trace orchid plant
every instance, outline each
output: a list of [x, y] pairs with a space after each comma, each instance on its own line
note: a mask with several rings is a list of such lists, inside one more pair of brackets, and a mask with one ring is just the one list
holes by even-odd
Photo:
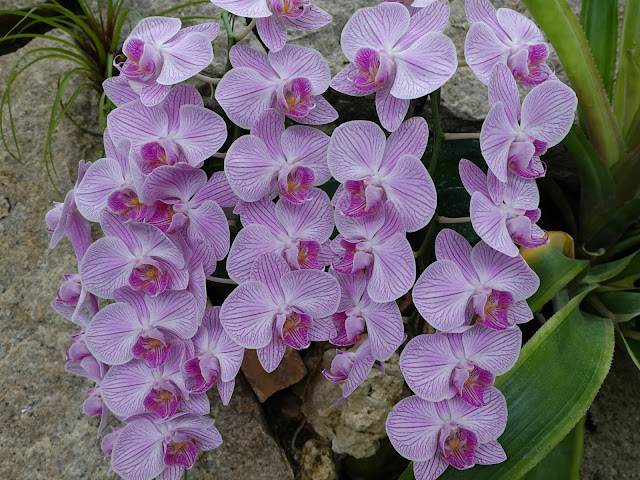
[[[107, 117], [104, 135], [105, 158], [79, 165], [77, 184], [47, 215], [52, 249], [66, 235], [77, 254], [79, 271], [67, 274], [51, 307], [76, 325], [65, 368], [94, 382], [82, 411], [101, 418], [98, 437], [112, 416], [118, 423], [101, 443], [115, 473], [124, 480], [177, 479], [195, 464], [198, 452], [217, 448], [226, 434], [214, 428], [206, 392], [215, 384], [224, 405], [229, 404], [245, 349], [254, 349], [265, 372], [277, 370], [287, 349], [302, 350], [321, 340], [339, 348], [323, 372], [328, 381], [345, 383], [334, 408], [347, 401], [373, 368], [385, 371], [385, 363], [398, 351], [402, 376], [414, 394], [400, 401], [387, 416], [386, 428], [391, 444], [411, 465], [400, 478], [518, 478], [553, 468], [566, 473], [577, 461], [547, 454], [568, 434], [580, 437], [579, 422], [607, 373], [613, 352], [613, 325], [634, 360], [640, 340], [634, 321], [640, 312], [638, 233], [638, 185], [627, 177], [637, 173], [640, 100], [632, 88], [640, 58], [633, 20], [640, 10], [639, 2], [627, 2], [620, 70], [611, 111], [613, 68], [602, 55], [591, 58], [587, 38], [595, 52], [618, 33], [594, 26], [597, 1], [584, 1], [582, 18], [587, 37], [568, 8], [554, 4], [547, 12], [539, 0], [523, 0], [543, 29], [517, 11], [494, 8], [488, 0], [465, 0], [469, 25], [462, 66], [452, 42], [443, 32], [450, 14], [447, 0], [389, 0], [355, 11], [342, 31], [341, 44], [348, 65], [333, 77], [320, 51], [287, 43], [287, 29], [316, 30], [331, 22], [330, 14], [306, 0], [210, 0], [220, 8], [228, 40], [227, 69], [222, 79], [209, 79], [224, 117], [206, 108], [197, 89], [181, 83], [210, 64], [219, 25], [210, 22], [183, 28], [179, 19], [152, 17], [141, 20], [124, 43], [122, 57], [110, 59], [121, 75], [104, 80], [103, 89], [115, 107]], [[439, 90], [459, 68], [469, 67], [486, 86], [490, 109], [479, 133], [445, 135], [440, 120]], [[570, 202], [547, 176], [546, 151], [562, 141], [576, 157], [584, 184], [579, 228]], [[335, 125], [339, 113], [323, 96], [328, 88], [375, 103], [379, 124], [364, 118]], [[569, 220], [566, 233], [544, 231], [539, 185]], [[207, 310], [207, 281], [236, 285], [231, 293]], [[549, 36], [572, 82], [571, 88], [556, 76], [543, 30]], [[572, 62], [560, 30], [569, 27], [582, 63]], [[239, 43], [253, 28], [263, 41], [264, 53]], [[467, 157], [444, 162], [446, 150], [456, 143], [465, 145]], [[211, 157], [224, 158], [224, 169], [208, 175], [203, 168]], [[252, 17], [243, 33], [234, 34], [233, 16]], [[432, 134], [422, 113], [427, 97], [431, 100]], [[225, 257], [227, 278], [211, 277]], [[93, 240], [91, 222], [99, 223], [103, 236]], [[443, 201], [452, 183], [456, 202]], [[597, 99], [597, 112], [589, 110], [589, 94]], [[462, 217], [454, 216], [454, 203], [463, 204]], [[634, 106], [619, 99], [629, 90]], [[237, 126], [228, 140], [227, 121]], [[605, 122], [598, 134], [594, 121]]]

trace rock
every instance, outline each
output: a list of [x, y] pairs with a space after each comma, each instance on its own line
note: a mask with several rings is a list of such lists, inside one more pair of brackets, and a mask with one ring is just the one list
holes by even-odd
[[194, 467], [189, 472], [189, 480], [206, 480], [210, 479], [223, 480], [259, 479], [264, 480], [293, 480], [293, 473], [284, 454], [269, 432], [261, 407], [243, 375], [239, 374], [236, 380], [235, 390], [229, 406], [223, 406], [216, 391], [209, 395], [212, 400], [212, 416], [216, 421], [216, 425], [223, 438], [223, 444], [218, 449], [200, 454]]
[[320, 441], [316, 439], [310, 439], [304, 445], [301, 453], [300, 466], [302, 480], [338, 480], [338, 476], [335, 463], [333, 459], [333, 454], [329, 444]]
[[[340, 406], [333, 409], [329, 407], [341, 397], [342, 385], [330, 382], [319, 372], [311, 379], [308, 393], [304, 401], [302, 409], [308, 421], [319, 435], [331, 440], [333, 452], [344, 453], [360, 458], [371, 456], [377, 451], [380, 439], [386, 437], [385, 424], [388, 413], [395, 404], [408, 393], [401, 378], [373, 369], [360, 387]], [[385, 365], [387, 372], [399, 374], [399, 356], [395, 353]], [[325, 352], [324, 362], [327, 366], [335, 356], [335, 350]]]
[[298, 382], [306, 375], [307, 371], [297, 351], [287, 347], [283, 359], [278, 367], [273, 372], [268, 373], [264, 370], [259, 361], [257, 355], [256, 350], [245, 350], [245, 354], [241, 368], [253, 390], [261, 403], [277, 391], [284, 389]]

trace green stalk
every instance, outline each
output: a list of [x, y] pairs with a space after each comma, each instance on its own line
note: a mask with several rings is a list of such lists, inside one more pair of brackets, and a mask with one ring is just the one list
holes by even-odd
[[571, 10], [566, 0], [522, 0], [534, 19], [546, 34], [556, 51], [566, 71], [572, 86], [576, 92], [590, 142], [608, 166], [620, 161], [623, 150], [622, 136], [611, 107], [601, 78], [597, 69], [586, 38], [577, 18]]
[[235, 44], [235, 36], [233, 32], [233, 29], [230, 22], [229, 16], [229, 12], [223, 10], [222, 14], [222, 18], [225, 28], [227, 35], [228, 44], [227, 51], [227, 60], [224, 73], [228, 72], [232, 67], [229, 53], [231, 49]]

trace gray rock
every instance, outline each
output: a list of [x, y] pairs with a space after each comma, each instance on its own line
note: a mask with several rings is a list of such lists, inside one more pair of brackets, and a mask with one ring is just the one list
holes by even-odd
[[[43, 159], [43, 144], [46, 133], [50, 109], [58, 79], [71, 66], [56, 60], [43, 60], [25, 74], [12, 92], [16, 127], [24, 160], [19, 164], [0, 147], [0, 254], [4, 273], [0, 279], [0, 400], [0, 443], [3, 453], [0, 463], [0, 479], [107, 479], [109, 458], [102, 453], [96, 435], [98, 419], [82, 416], [82, 403], [86, 397], [81, 389], [91, 387], [91, 382], [64, 372], [65, 351], [71, 343], [68, 334], [76, 328], [54, 312], [49, 304], [54, 299], [63, 274], [77, 272], [77, 261], [68, 241], [64, 238], [54, 251], [48, 249], [50, 236], [43, 219], [53, 200], [61, 200], [49, 180]], [[239, 377], [231, 406], [222, 407], [218, 398], [214, 400], [212, 413], [225, 442], [219, 450], [202, 454], [190, 478], [214, 478], [221, 480], [256, 478], [275, 480], [293, 478], [289, 465], [269, 432], [259, 404], [243, 377]], [[55, 184], [63, 194], [74, 184], [79, 159], [93, 160], [102, 157], [102, 138], [81, 131], [65, 119], [60, 126], [54, 140], [56, 167]], [[87, 90], [77, 101], [70, 114], [78, 123], [97, 131], [97, 95]], [[52, 45], [35, 39], [27, 46], [11, 54], [0, 57], [0, 85], [6, 85], [9, 68], [16, 59], [28, 49]]]
[[[341, 397], [342, 385], [330, 382], [319, 372], [311, 379], [308, 393], [301, 408], [308, 421], [319, 435], [331, 440], [333, 452], [345, 453], [358, 458], [369, 457], [377, 451], [380, 439], [386, 437], [385, 424], [388, 413], [395, 404], [408, 393], [404, 388], [404, 380], [392, 374], [400, 374], [398, 363], [399, 357], [395, 353], [385, 365], [389, 374], [383, 373], [378, 370], [372, 370], [361, 386], [340, 406], [333, 409], [329, 407]], [[324, 362], [327, 366], [335, 356], [335, 350], [325, 351]]]

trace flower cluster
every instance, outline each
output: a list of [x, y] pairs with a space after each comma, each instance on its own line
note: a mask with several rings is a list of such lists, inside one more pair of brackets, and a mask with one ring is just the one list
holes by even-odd
[[[227, 117], [239, 127], [226, 153], [217, 153], [227, 139], [227, 126], [221, 116], [206, 108], [196, 88], [179, 83], [202, 71], [212, 60], [211, 42], [219, 31], [214, 23], [180, 29], [180, 20], [156, 17], [141, 20], [124, 44], [125, 61], [116, 60], [120, 76], [105, 81], [104, 90], [117, 108], [109, 114], [104, 135], [105, 158], [79, 166], [78, 181], [67, 197], [46, 215], [53, 248], [66, 234], [79, 257], [78, 273], [67, 274], [52, 308], [78, 326], [67, 355], [67, 370], [95, 381], [83, 406], [86, 415], [101, 415], [100, 435], [110, 412], [125, 425], [104, 436], [102, 447], [112, 458], [112, 469], [125, 480], [176, 479], [195, 462], [197, 452], [216, 448], [222, 440], [211, 419], [207, 390], [215, 385], [225, 406], [230, 400], [245, 348], [256, 349], [261, 366], [270, 373], [279, 366], [287, 348], [304, 350], [314, 341], [327, 341], [340, 348], [323, 373], [330, 382], [345, 382], [337, 406], [353, 393], [374, 367], [380, 369], [407, 339], [398, 300], [411, 292], [415, 308], [438, 333], [413, 337], [402, 351], [399, 367], [415, 395], [397, 403], [387, 419], [390, 441], [403, 456], [414, 461], [417, 480], [433, 480], [449, 466], [460, 469], [503, 461], [506, 457], [497, 440], [506, 426], [506, 400], [492, 384], [517, 361], [522, 338], [517, 325], [533, 318], [526, 301], [538, 288], [538, 278], [522, 259], [515, 244], [533, 247], [546, 243], [547, 234], [535, 224], [540, 216], [535, 180], [546, 172], [540, 156], [565, 136], [574, 118], [575, 94], [552, 75], [545, 61], [549, 52], [536, 26], [513, 11], [496, 10], [485, 0], [466, 0], [471, 29], [467, 38], [466, 61], [489, 87], [491, 109], [481, 132], [481, 148], [489, 169], [488, 174], [467, 160], [460, 161], [460, 176], [471, 197], [471, 222], [482, 241], [473, 247], [457, 232], [442, 229], [435, 241], [436, 260], [417, 278], [416, 258], [406, 233], [423, 231], [434, 217], [437, 204], [436, 186], [422, 161], [430, 132], [424, 117], [406, 118], [410, 100], [426, 96], [444, 84], [458, 68], [455, 46], [442, 32], [449, 18], [449, 3], [442, 0], [390, 0], [356, 11], [343, 30], [341, 45], [350, 64], [332, 79], [327, 62], [317, 50], [286, 44], [287, 29], [314, 30], [332, 21], [328, 14], [306, 0], [211, 0], [232, 14], [251, 18], [268, 50], [266, 54], [239, 44], [228, 49], [228, 70], [216, 85], [215, 98]], [[351, 96], [374, 94], [380, 124], [358, 120], [340, 124], [330, 136], [313, 126], [335, 122], [339, 114], [322, 95], [329, 87]], [[219, 307], [206, 308], [206, 278], [225, 257], [228, 276], [238, 285]], [[213, 155], [224, 158], [224, 170], [209, 176], [200, 167]], [[227, 215], [237, 214], [242, 225], [232, 243]], [[520, 105], [517, 82], [534, 87]], [[331, 199], [323, 187], [332, 177], [340, 184]], [[104, 236], [92, 242], [90, 221], [99, 223]]]
[[[516, 12], [506, 9], [495, 10], [488, 0], [467, 0], [466, 7], [470, 28], [466, 41], [465, 55], [468, 63], [480, 80], [487, 84], [491, 109], [483, 125], [480, 137], [481, 150], [488, 167], [487, 174], [469, 160], [461, 159], [459, 169], [462, 184], [471, 196], [470, 211], [473, 228], [482, 240], [472, 247], [462, 235], [446, 228], [440, 232], [435, 241], [436, 261], [427, 267], [413, 288], [413, 302], [423, 318], [438, 330], [436, 334], [414, 336], [401, 353], [400, 366], [407, 383], [416, 395], [403, 400], [394, 407], [387, 420], [387, 432], [394, 447], [406, 458], [413, 461], [416, 480], [435, 480], [450, 465], [457, 469], [502, 462], [507, 458], [497, 439], [505, 429], [507, 414], [505, 398], [493, 385], [496, 377], [508, 371], [517, 362], [522, 336], [516, 325], [531, 320], [533, 315], [526, 301], [538, 288], [539, 280], [520, 255], [515, 243], [528, 247], [536, 247], [548, 242], [548, 234], [535, 224], [540, 219], [539, 195], [535, 179], [544, 176], [546, 168], [539, 156], [566, 136], [572, 124], [577, 103], [575, 93], [555, 77], [545, 62], [549, 52], [540, 31], [532, 22]], [[532, 88], [521, 104], [517, 81]]]

